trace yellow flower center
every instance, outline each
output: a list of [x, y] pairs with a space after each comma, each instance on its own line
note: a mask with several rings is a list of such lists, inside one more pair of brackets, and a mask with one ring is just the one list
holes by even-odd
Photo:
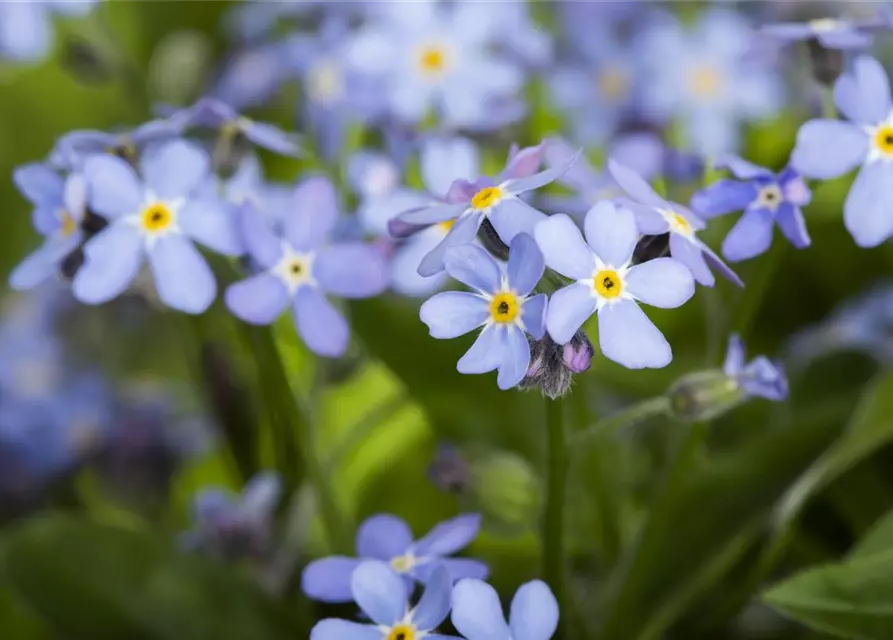
[[415, 558], [410, 555], [401, 555], [393, 558], [390, 562], [391, 567], [398, 573], [406, 573], [412, 570], [415, 565]]
[[429, 45], [421, 49], [419, 55], [419, 65], [423, 73], [427, 75], [439, 75], [446, 69], [447, 63], [447, 57], [446, 52], [442, 46], [438, 45]]
[[157, 202], [148, 206], [143, 210], [142, 217], [142, 226], [146, 231], [155, 232], [162, 232], [174, 223], [174, 213], [163, 203]]
[[607, 67], [598, 75], [598, 89], [603, 96], [614, 101], [619, 101], [627, 96], [630, 84], [628, 75], [623, 69], [615, 67]]
[[841, 25], [841, 21], [831, 18], [814, 19], [808, 23], [812, 30], [819, 32], [828, 32], [837, 28]]
[[690, 85], [692, 92], [696, 95], [703, 97], [716, 97], [720, 92], [721, 82], [722, 78], [716, 68], [709, 64], [705, 64], [698, 67], [693, 70], [690, 76]]
[[691, 229], [691, 225], [684, 217], [679, 214], [674, 212], [672, 214], [671, 223], [674, 227], [676, 229], [681, 232], [689, 232]]
[[615, 298], [621, 295], [623, 288], [622, 280], [615, 270], [606, 269], [597, 272], [593, 279], [593, 284], [594, 288], [599, 295], [605, 298]]
[[415, 636], [415, 631], [414, 627], [408, 625], [398, 624], [392, 628], [386, 639], [389, 640], [414, 640]]
[[886, 125], [879, 127], [875, 135], [875, 144], [882, 153], [886, 155], [893, 155], [893, 126]]
[[471, 204], [474, 209], [481, 210], [487, 209], [498, 203], [502, 196], [502, 190], [498, 187], [485, 187], [476, 193], [472, 199]]
[[516, 318], [520, 310], [520, 305], [516, 295], [508, 292], [498, 294], [492, 299], [490, 307], [491, 317], [494, 322], [500, 324], [507, 324], [513, 322]]
[[445, 232], [449, 232], [455, 224], [456, 220], [448, 220], [438, 223], [438, 226], [441, 230]]
[[77, 223], [71, 214], [64, 210], [61, 215], [61, 226], [60, 233], [64, 238], [68, 238], [77, 230]]

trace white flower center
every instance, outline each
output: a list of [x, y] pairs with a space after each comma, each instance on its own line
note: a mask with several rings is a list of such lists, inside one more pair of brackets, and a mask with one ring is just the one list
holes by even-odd
[[325, 104], [330, 104], [338, 102], [344, 97], [346, 90], [346, 83], [345, 76], [342, 66], [334, 60], [322, 60], [309, 70], [306, 83], [308, 95], [312, 101]]
[[288, 245], [283, 244], [283, 257], [270, 271], [284, 283], [292, 295], [303, 285], [315, 286], [316, 282], [313, 276], [312, 269], [316, 254], [312, 252], [306, 253], [296, 252]]
[[823, 18], [821, 19], [817, 19], [811, 20], [808, 24], [813, 31], [819, 33], [824, 33], [836, 30], [844, 25], [843, 21], [831, 18]]
[[783, 201], [783, 194], [779, 185], [773, 183], [763, 187], [758, 194], [755, 203], [758, 207], [763, 207], [775, 212]]

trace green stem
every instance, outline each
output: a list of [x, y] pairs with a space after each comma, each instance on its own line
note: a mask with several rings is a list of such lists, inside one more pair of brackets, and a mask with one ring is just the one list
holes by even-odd
[[834, 90], [832, 86], [822, 88], [822, 113], [823, 117], [831, 119], [836, 119], [838, 116], [834, 95]]
[[640, 402], [623, 411], [598, 421], [595, 425], [574, 435], [574, 440], [578, 442], [617, 431], [624, 427], [630, 426], [659, 415], [669, 415], [671, 406], [669, 399], [664, 396], [658, 396]]
[[[566, 489], [567, 455], [563, 403], [562, 399], [551, 400], [546, 398], [546, 409], [548, 452], [547, 492], [543, 526], [543, 576], [555, 595], [561, 611], [565, 600], [564, 516], [565, 497]], [[554, 638], [559, 639], [563, 636], [560, 628]]]

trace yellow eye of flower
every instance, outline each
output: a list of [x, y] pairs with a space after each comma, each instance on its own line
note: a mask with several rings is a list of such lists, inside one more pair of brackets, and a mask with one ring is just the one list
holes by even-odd
[[498, 293], [492, 300], [490, 306], [491, 318], [495, 323], [506, 324], [513, 322], [518, 315], [520, 308], [519, 302], [517, 296], [512, 293]]
[[77, 230], [77, 223], [73, 217], [69, 212], [65, 211], [61, 214], [61, 235], [65, 238], [69, 237]]
[[455, 224], [456, 220], [449, 220], [438, 223], [438, 227], [445, 232], [450, 231]]
[[414, 567], [415, 563], [414, 558], [409, 555], [401, 555], [393, 558], [390, 562], [392, 568], [399, 573], [407, 573]]
[[165, 231], [174, 221], [174, 213], [163, 203], [157, 202], [148, 206], [143, 210], [142, 217], [142, 226], [146, 231], [155, 232]]
[[471, 204], [474, 209], [481, 210], [487, 209], [498, 203], [502, 196], [502, 190], [498, 187], [485, 187], [476, 193], [472, 199]]
[[597, 272], [593, 279], [593, 285], [595, 290], [601, 297], [608, 298], [615, 298], [621, 295], [623, 288], [623, 283], [621, 277], [613, 270], [608, 269]]
[[716, 97], [720, 92], [721, 81], [722, 79], [716, 68], [708, 64], [705, 64], [694, 69], [690, 76], [690, 85], [692, 92], [696, 95], [703, 97]]
[[893, 126], [889, 126], [885, 125], [878, 128], [878, 129], [875, 135], [875, 143], [878, 149], [885, 155], [889, 155], [893, 154]]
[[415, 636], [415, 631], [413, 627], [401, 624], [393, 627], [387, 637], [387, 640], [414, 640]]
[[447, 57], [446, 52], [442, 46], [436, 45], [432, 45], [422, 48], [419, 54], [419, 64], [423, 73], [427, 75], [436, 75], [440, 74], [446, 69], [447, 63]]
[[615, 67], [607, 67], [599, 74], [597, 82], [600, 93], [607, 98], [611, 100], [618, 101], [626, 97], [629, 91], [630, 84], [628, 75], [623, 69]]
[[677, 213], [672, 213], [672, 223], [676, 229], [683, 232], [687, 232], [691, 230], [691, 225], [684, 217]]

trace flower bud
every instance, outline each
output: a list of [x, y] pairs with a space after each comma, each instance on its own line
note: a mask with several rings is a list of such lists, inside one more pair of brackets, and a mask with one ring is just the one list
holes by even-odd
[[567, 345], [558, 345], [546, 334], [542, 340], [531, 342], [531, 363], [526, 376], [520, 385], [522, 389], [540, 388], [545, 396], [554, 399], [564, 395], [570, 390], [573, 374], [583, 373], [589, 369], [594, 352], [594, 346], [581, 328]]
[[513, 531], [525, 530], [535, 525], [540, 509], [540, 486], [534, 469], [526, 460], [511, 452], [500, 451], [484, 455], [474, 461], [471, 466], [470, 497], [474, 503], [474, 508], [480, 510], [489, 521], [488, 527]]
[[673, 415], [682, 421], [695, 422], [711, 420], [733, 409], [746, 399], [746, 395], [736, 382], [719, 369], [698, 372], [684, 376], [671, 386], [667, 394]]
[[452, 445], [443, 443], [438, 445], [435, 456], [427, 470], [429, 478], [438, 489], [444, 492], [462, 495], [468, 492], [471, 481], [471, 471], [469, 462], [459, 449]]
[[843, 54], [840, 50], [828, 49], [822, 46], [817, 39], [813, 38], [807, 41], [813, 76], [820, 84], [832, 88], [836, 80], [844, 70], [844, 63]]

